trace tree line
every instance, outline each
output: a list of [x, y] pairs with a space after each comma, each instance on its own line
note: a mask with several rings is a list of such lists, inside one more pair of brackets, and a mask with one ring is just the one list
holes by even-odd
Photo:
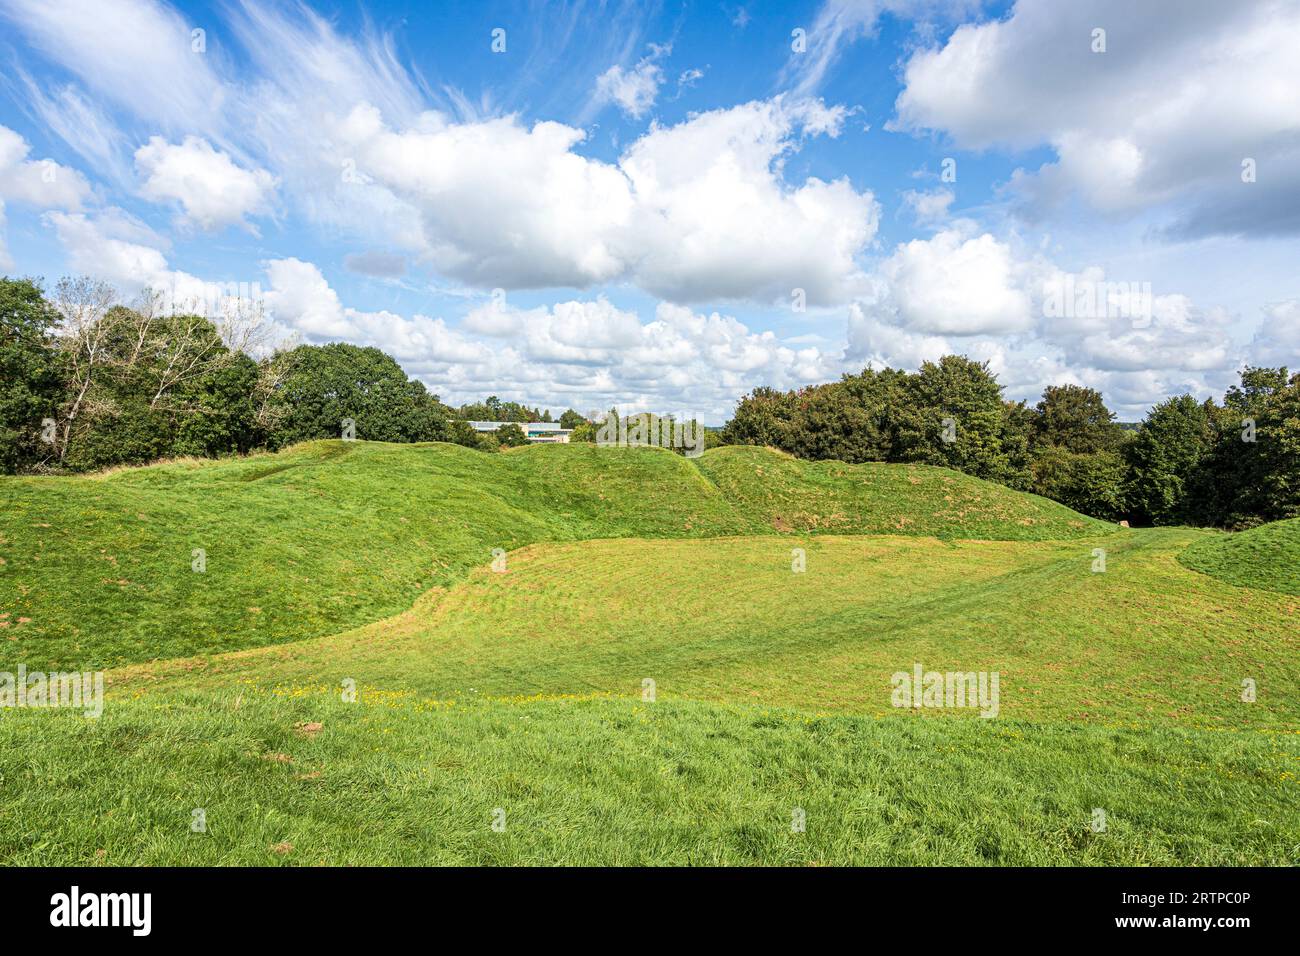
[[[356, 438], [392, 442], [448, 441], [487, 451], [527, 443], [521, 424], [553, 421], [550, 411], [496, 398], [450, 408], [379, 349], [336, 343], [320, 346], [269, 342], [269, 327], [253, 303], [236, 303], [213, 318], [164, 306], [164, 298], [147, 291], [127, 305], [104, 283], [81, 277], [61, 279], [48, 294], [32, 279], [0, 279], [0, 472], [80, 472], [181, 456], [215, 457], [282, 448], [301, 441], [341, 437], [348, 421]], [[987, 365], [951, 354], [912, 373], [890, 368], [845, 375], [838, 381], [787, 391], [760, 386], [742, 398], [730, 422], [706, 433], [706, 448], [724, 444], [768, 445], [807, 459], [936, 464], [1051, 498], [1092, 516], [1143, 524], [1191, 524], [1238, 528], [1300, 514], [1300, 377], [1282, 368], [1246, 368], [1220, 402], [1179, 395], [1154, 406], [1141, 423], [1119, 424], [1096, 390], [1072, 385], [1048, 387], [1035, 405], [1009, 401]], [[576, 441], [597, 441], [599, 424], [569, 408], [557, 419]], [[477, 433], [466, 420], [507, 422], [495, 432]]]
[[[32, 279], [0, 278], [0, 472], [84, 472], [181, 456], [212, 457], [278, 449], [306, 440], [341, 437], [349, 421], [355, 438], [391, 442], [451, 441], [486, 451], [527, 441], [518, 425], [487, 434], [476, 433], [463, 419], [487, 417], [509, 422], [550, 421], [550, 413], [495, 399], [454, 410], [405, 373], [394, 359], [377, 348], [338, 343], [319, 346], [270, 342], [270, 329], [254, 302], [225, 302], [215, 317], [172, 308], [165, 296], [147, 290], [125, 305], [110, 285], [86, 277], [62, 278], [48, 294]], [[576, 412], [567, 411], [561, 421], [583, 421]]]
[[950, 354], [911, 373], [890, 368], [842, 376], [840, 381], [787, 391], [761, 387], [744, 396], [722, 434], [724, 443], [769, 445], [805, 458], [865, 462], [908, 462], [944, 466], [1053, 499], [1091, 516], [1140, 524], [1186, 524], [1235, 528], [1300, 515], [1300, 374], [1288, 376], [1287, 368], [1246, 368], [1221, 402], [1180, 395], [1158, 404], [1136, 426], [1119, 424], [1097, 390], [1073, 385], [1049, 386], [1036, 406], [1007, 400], [988, 365]]

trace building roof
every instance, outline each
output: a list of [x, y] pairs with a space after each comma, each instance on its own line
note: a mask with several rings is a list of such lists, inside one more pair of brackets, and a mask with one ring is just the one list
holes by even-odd
[[573, 430], [565, 429], [558, 423], [536, 422], [531, 423], [486, 421], [477, 421], [471, 420], [467, 422], [474, 430], [482, 432], [492, 432], [507, 424], [515, 424], [527, 433], [568, 434]]

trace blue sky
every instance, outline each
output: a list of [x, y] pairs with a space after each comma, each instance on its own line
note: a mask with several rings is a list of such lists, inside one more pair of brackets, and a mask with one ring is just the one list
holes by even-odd
[[382, 347], [448, 401], [493, 394], [555, 409], [647, 408], [724, 421], [734, 401], [756, 384], [794, 387], [884, 363], [911, 368], [950, 351], [989, 361], [1012, 398], [1033, 400], [1048, 383], [1094, 385], [1126, 419], [1173, 393], [1219, 394], [1244, 363], [1300, 365], [1300, 66], [1300, 3], [1117, 2], [842, 0], [808, 3], [539, 4], [194, 2], [1, 0], [0, 269], [23, 275], [98, 274], [129, 298], [145, 286], [197, 303], [228, 282], [251, 290], [280, 341], [350, 341]]

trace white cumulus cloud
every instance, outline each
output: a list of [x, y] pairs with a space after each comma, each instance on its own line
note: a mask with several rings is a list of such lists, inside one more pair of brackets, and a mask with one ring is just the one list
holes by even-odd
[[617, 65], [612, 66], [597, 78], [596, 94], [599, 101], [615, 103], [625, 114], [634, 119], [640, 119], [653, 105], [664, 79], [662, 68], [650, 58], [644, 58], [628, 71]]
[[18, 202], [40, 209], [78, 209], [90, 193], [90, 188], [84, 177], [76, 170], [49, 160], [29, 160], [30, 146], [17, 132], [0, 125], [0, 269], [9, 270], [14, 264], [7, 247], [6, 234], [6, 202]]
[[[1030, 211], [1039, 216], [1076, 193], [1104, 213], [1129, 214], [1167, 204], [1166, 231], [1179, 236], [1219, 234], [1276, 235], [1300, 233], [1300, 56], [1300, 1], [1279, 0], [1233, 3], [1133, 3], [1128, 0], [1018, 0], [1008, 18], [959, 26], [941, 46], [918, 50], [906, 63], [893, 128], [943, 132], [966, 149], [1052, 147], [1057, 160], [1018, 174], [1012, 181]], [[1256, 182], [1243, 182], [1243, 161], [1255, 160]], [[1105, 52], [1095, 52], [1097, 30], [1104, 31]]]
[[768, 332], [755, 332], [733, 317], [661, 302], [648, 320], [601, 297], [520, 310], [499, 297], [471, 310], [455, 328], [441, 318], [361, 311], [346, 307], [315, 264], [289, 258], [265, 263], [269, 284], [267, 307], [276, 322], [314, 342], [338, 340], [376, 346], [390, 353], [444, 399], [458, 403], [494, 394], [558, 409], [597, 410], [610, 407], [703, 415], [708, 422], [723, 422], [737, 398], [759, 381], [787, 388], [836, 376], [840, 370], [838, 356], [811, 346], [797, 347]]
[[837, 135], [845, 111], [815, 102], [787, 103], [778, 98], [700, 114], [672, 127], [654, 127], [630, 146], [616, 165], [588, 159], [575, 150], [585, 134], [555, 121], [525, 126], [512, 116], [475, 123], [452, 123], [432, 113], [403, 131], [389, 128], [376, 108], [358, 106], [333, 132], [372, 186], [381, 186], [420, 212], [427, 256], [439, 271], [484, 288], [581, 287], [615, 281], [631, 281], [660, 297], [683, 303], [718, 298], [769, 300], [802, 287], [813, 306], [846, 301], [860, 272], [855, 259], [876, 234], [879, 206], [869, 191], [858, 191], [846, 177], [827, 182], [811, 176], [798, 186], [785, 183], [781, 165], [801, 135]]
[[185, 219], [205, 230], [216, 230], [233, 224], [250, 228], [245, 217], [268, 212], [276, 184], [275, 177], [263, 169], [246, 169], [236, 164], [229, 155], [216, 149], [203, 138], [187, 135], [181, 143], [173, 144], [156, 135], [135, 152], [135, 165], [142, 179], [141, 194], [154, 202], [177, 202], [183, 207]]
[[1097, 266], [1070, 273], [1037, 252], [1022, 250], [1015, 241], [1001, 240], [964, 221], [929, 238], [899, 244], [872, 275], [871, 290], [850, 307], [845, 362], [911, 368], [949, 353], [988, 361], [1013, 398], [1035, 399], [1046, 385], [1072, 383], [1099, 388], [1120, 413], [1132, 417], [1171, 394], [1188, 391], [1202, 398], [1223, 392], [1249, 351], [1230, 334], [1234, 317], [1219, 309], [1198, 307], [1188, 296], [1117, 276], [1109, 277]]
[[1285, 366], [1292, 371], [1300, 371], [1300, 297], [1269, 304], [1263, 310], [1264, 316], [1252, 343], [1251, 350], [1253, 364], [1271, 366]]

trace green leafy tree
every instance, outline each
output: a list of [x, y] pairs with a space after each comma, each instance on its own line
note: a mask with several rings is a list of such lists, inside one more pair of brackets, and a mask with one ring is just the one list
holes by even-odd
[[516, 447], [528, 444], [528, 440], [524, 431], [517, 423], [507, 423], [495, 430], [496, 439], [501, 447]]
[[958, 356], [946, 356], [938, 363], [927, 363], [914, 376], [895, 369], [871, 370], [830, 383], [787, 393], [762, 386], [743, 398], [721, 435], [727, 444], [767, 444], [803, 457], [849, 461], [910, 461], [947, 466], [1019, 487], [1029, 486], [1028, 414], [1021, 404], [1004, 402], [995, 377], [983, 365]]
[[887, 443], [882, 443], [872, 408], [857, 400], [841, 382], [806, 388], [798, 394], [796, 410], [788, 428], [784, 433], [785, 449], [798, 456], [818, 460], [832, 459], [853, 463], [882, 460]]
[[607, 431], [607, 422], [612, 418], [615, 430], [620, 419], [617, 408], [610, 408], [607, 412], [601, 413], [593, 412], [591, 416], [576, 426], [573, 433], [570, 437], [570, 442], [596, 443], [603, 430]]
[[0, 472], [12, 473], [41, 461], [54, 458], [57, 432], [42, 422], [53, 421], [64, 396], [63, 375], [53, 333], [60, 316], [45, 299], [38, 281], [2, 278], [0, 282]]
[[595, 443], [599, 426], [597, 423], [589, 420], [586, 420], [576, 425], [570, 437], [570, 442]]
[[857, 375], [846, 375], [838, 382], [804, 389], [797, 394], [794, 413], [786, 437], [786, 449], [799, 456], [816, 459], [833, 459], [849, 462], [888, 461], [895, 452], [902, 420], [900, 414], [905, 405], [906, 373], [890, 369], [879, 371], [868, 369]]
[[334, 343], [323, 346], [302, 345], [286, 355], [292, 369], [277, 389], [273, 400], [282, 412], [270, 440], [272, 447], [281, 447], [307, 440], [341, 437], [345, 418], [354, 421], [356, 439], [396, 442], [434, 441], [447, 439], [447, 409], [417, 381], [409, 380], [397, 362], [377, 348]]
[[511, 401], [503, 401], [496, 396], [491, 396], [483, 402], [462, 405], [456, 410], [456, 414], [463, 419], [481, 421], [495, 421], [519, 423], [552, 422], [550, 412]]
[[176, 455], [213, 456], [252, 449], [259, 438], [255, 423], [258, 367], [249, 357], [226, 346], [221, 330], [205, 317], [189, 314], [171, 314], [156, 309], [157, 300], [147, 295], [134, 307], [114, 306], [105, 311], [91, 334], [69, 344], [80, 350], [86, 341], [95, 341], [95, 372], [88, 380], [76, 415], [68, 410], [64, 464], [75, 470], [89, 470], [123, 463], [138, 464]]
[[1260, 445], [1263, 461], [1261, 486], [1263, 491], [1259, 514], [1265, 521], [1300, 516], [1300, 371], [1290, 378], [1286, 386], [1275, 391], [1269, 398], [1257, 423], [1257, 440]]
[[472, 448], [481, 448], [480, 435], [476, 430], [469, 425], [468, 421], [461, 419], [453, 419], [448, 422], [447, 429], [446, 441]]
[[1033, 456], [1031, 437], [1034, 412], [1023, 402], [1005, 401], [1003, 405], [1003, 415], [1001, 424], [1000, 441], [1006, 465], [1006, 474], [999, 480], [1010, 487], [1027, 491], [1033, 490], [1032, 464]]
[[186, 390], [184, 414], [180, 416], [170, 454], [215, 457], [233, 453], [247, 454], [261, 444], [265, 437], [257, 425], [257, 396], [260, 385], [261, 370], [257, 362], [241, 353], [234, 356], [231, 362], [213, 370]]
[[1213, 440], [1210, 415], [1190, 394], [1171, 398], [1153, 408], [1133, 439], [1125, 447], [1129, 468], [1124, 497], [1137, 520], [1157, 524], [1170, 524], [1194, 520], [1198, 517], [1188, 511], [1187, 489]]
[[961, 356], [948, 355], [937, 363], [925, 362], [916, 375], [907, 377], [908, 406], [900, 410], [899, 460], [946, 466], [980, 477], [1009, 484], [1027, 481], [1024, 436], [1014, 432], [1018, 420], [1010, 416], [1002, 397], [1002, 389], [986, 365]]
[[769, 446], [789, 450], [789, 432], [792, 419], [797, 407], [796, 394], [760, 385], [741, 399], [732, 418], [723, 428], [723, 437], [727, 444]]
[[1240, 374], [1241, 384], [1230, 386], [1225, 394], [1224, 406], [1234, 411], [1247, 415], [1258, 415], [1265, 409], [1272, 398], [1288, 386], [1288, 370], [1284, 367], [1279, 368], [1253, 367], [1248, 366]]
[[1123, 440], [1123, 430], [1115, 421], [1115, 415], [1106, 407], [1102, 395], [1094, 389], [1073, 385], [1045, 387], [1042, 398], [1035, 408], [1030, 437], [1034, 447], [1050, 446], [1081, 454], [1117, 451]]
[[1228, 389], [1222, 408], [1207, 404], [1213, 436], [1211, 446], [1188, 485], [1188, 504], [1202, 522], [1235, 529], [1300, 514], [1300, 454], [1300, 376], [1288, 377], [1287, 368], [1246, 368], [1241, 374], [1241, 383]]
[[573, 409], [569, 409], [560, 415], [559, 422], [562, 428], [571, 430], [577, 428], [587, 421], [586, 417]]
[[1125, 515], [1124, 487], [1127, 474], [1125, 460], [1118, 452], [1128, 438], [1097, 390], [1074, 385], [1047, 386], [1041, 399], [1033, 409], [1026, 409], [1024, 433], [1027, 438], [1031, 478], [1029, 489], [1092, 516], [1115, 520]]
[[1073, 452], [1062, 446], [1052, 445], [1041, 450], [1035, 457], [1032, 464], [1033, 491], [1062, 503], [1084, 514], [1108, 520], [1118, 520], [1126, 514], [1125, 484], [1128, 465], [1118, 452], [1102, 451], [1087, 453]]

